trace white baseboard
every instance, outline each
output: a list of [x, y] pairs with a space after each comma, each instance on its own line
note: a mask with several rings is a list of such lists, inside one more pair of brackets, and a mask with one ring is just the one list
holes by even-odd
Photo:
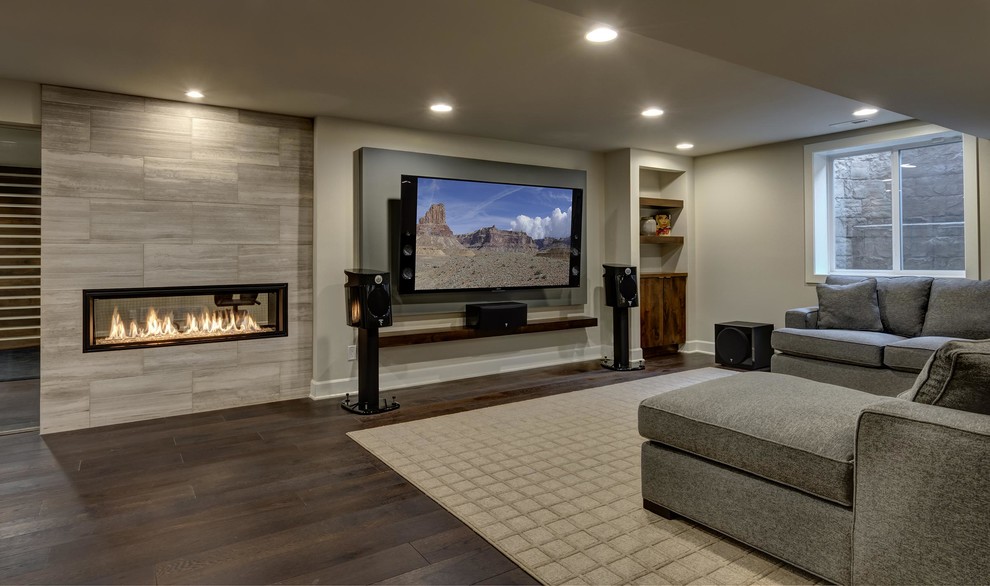
[[[503, 373], [581, 361], [596, 360], [602, 358], [602, 346], [589, 346], [576, 349], [556, 349], [520, 355], [475, 360], [468, 364], [463, 363], [431, 365], [421, 367], [405, 366], [399, 370], [390, 372], [388, 367], [382, 367], [379, 377], [379, 385], [381, 390], [397, 389], [431, 383]], [[310, 398], [316, 400], [342, 396], [347, 393], [356, 393], [358, 389], [358, 381], [356, 377], [323, 381], [311, 381]], [[642, 350], [638, 350], [640, 358]]]
[[693, 340], [691, 341], [687, 341], [681, 349], [681, 352], [688, 353], [698, 353], [714, 355], [715, 353], [715, 347], [714, 342], [710, 342], [701, 340]]

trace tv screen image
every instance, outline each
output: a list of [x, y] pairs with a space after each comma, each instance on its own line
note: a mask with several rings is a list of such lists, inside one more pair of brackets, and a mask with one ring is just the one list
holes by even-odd
[[[579, 284], [580, 253], [579, 249], [581, 189], [550, 187], [413, 176], [403, 176], [403, 233], [415, 235], [414, 252], [406, 245], [401, 255], [400, 291], [405, 292], [435, 292], [471, 289], [505, 289], [571, 287]], [[409, 213], [414, 207], [414, 217]]]

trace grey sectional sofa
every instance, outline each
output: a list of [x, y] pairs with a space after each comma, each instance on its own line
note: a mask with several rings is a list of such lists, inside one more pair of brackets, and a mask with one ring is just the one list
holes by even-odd
[[990, 344], [984, 343], [972, 355], [953, 346], [975, 344], [967, 341], [942, 347], [903, 398], [892, 398], [773, 372], [740, 374], [661, 394], [643, 401], [639, 408], [639, 431], [647, 440], [642, 447], [642, 492], [645, 508], [666, 517], [684, 516], [829, 580], [840, 584], [984, 584], [990, 581]]
[[[964, 279], [913, 277], [876, 278], [880, 322], [875, 331], [821, 327], [819, 307], [798, 308], [785, 312], [785, 327], [773, 332], [771, 343], [776, 352], [771, 359], [771, 371], [862, 390], [877, 394], [892, 396], [910, 387], [931, 354], [950, 339], [990, 339], [990, 282]], [[864, 281], [866, 277], [829, 276], [826, 284], [842, 286]]]

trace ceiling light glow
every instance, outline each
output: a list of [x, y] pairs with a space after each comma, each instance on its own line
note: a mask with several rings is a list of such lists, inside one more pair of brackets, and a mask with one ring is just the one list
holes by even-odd
[[604, 43], [609, 42], [617, 38], [617, 32], [609, 27], [600, 26], [587, 33], [585, 37], [589, 41], [595, 43]]
[[444, 103], [438, 103], [430, 106], [430, 110], [434, 112], [443, 113], [450, 112], [454, 109], [451, 105]]
[[651, 107], [641, 112], [642, 116], [649, 117], [656, 117], [660, 116], [665, 112], [661, 109]]
[[878, 109], [870, 107], [864, 107], [853, 112], [853, 115], [860, 117], [875, 115], [878, 111]]
[[694, 148], [694, 144], [685, 142], [684, 143], [680, 143], [676, 145], [676, 148], [682, 150], [686, 150]]
[[192, 89], [185, 92], [185, 95], [190, 98], [200, 99], [205, 97], [203, 93], [198, 90]]
[[912, 168], [916, 168], [916, 165], [908, 163], [905, 163], [900, 165], [901, 168], [911, 169]]

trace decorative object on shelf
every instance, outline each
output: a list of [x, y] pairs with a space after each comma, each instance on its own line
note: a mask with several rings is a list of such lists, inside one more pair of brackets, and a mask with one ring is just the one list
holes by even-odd
[[641, 217], [641, 235], [655, 235], [657, 232], [657, 222], [654, 218], [650, 217]]
[[669, 214], [657, 214], [655, 218], [656, 228], [656, 235], [665, 236], [670, 235], [671, 229], [671, 219]]
[[362, 415], [381, 413], [399, 408], [399, 404], [393, 399], [392, 404], [385, 400], [379, 401], [379, 328], [392, 326], [391, 293], [388, 272], [368, 269], [350, 269], [345, 271], [346, 304], [348, 325], [359, 328], [358, 349], [358, 401], [352, 403], [348, 395], [341, 404], [345, 410]]

